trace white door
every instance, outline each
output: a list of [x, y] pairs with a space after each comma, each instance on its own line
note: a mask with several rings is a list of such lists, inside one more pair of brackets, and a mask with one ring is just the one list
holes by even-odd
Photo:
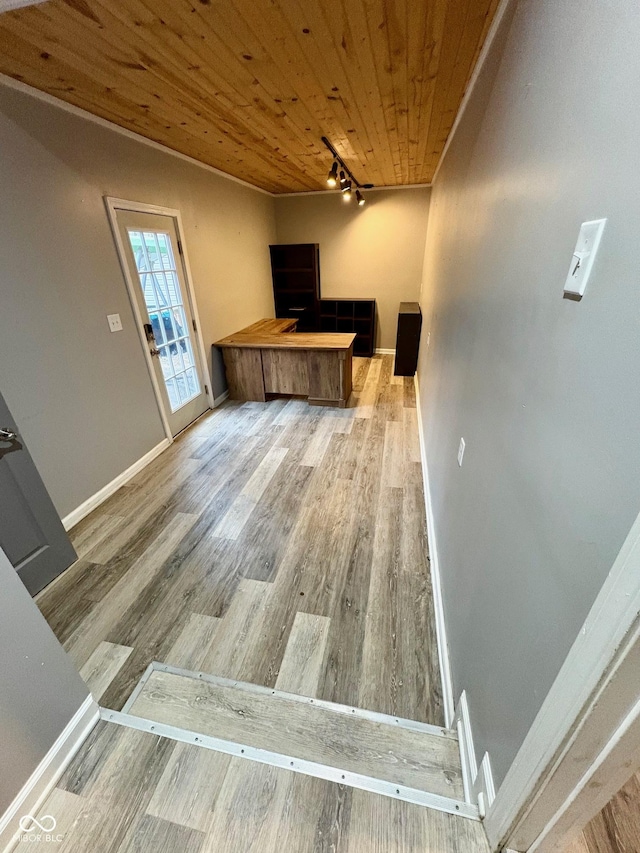
[[209, 408], [198, 333], [191, 308], [175, 220], [172, 216], [116, 209], [116, 220], [129, 272], [129, 280], [143, 328], [141, 332], [151, 357], [159, 402], [172, 436], [176, 435]]

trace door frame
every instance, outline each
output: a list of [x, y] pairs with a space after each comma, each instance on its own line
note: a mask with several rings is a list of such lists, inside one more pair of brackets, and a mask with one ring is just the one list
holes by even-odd
[[180, 210], [113, 197], [105, 196], [104, 199], [108, 216], [127, 290], [137, 327], [138, 332], [160, 416], [167, 437], [171, 443], [174, 439], [164, 410], [162, 394], [157, 379], [143, 328], [147, 319], [142, 317], [136, 297], [138, 282], [133, 279], [127, 260], [125, 247], [120, 234], [116, 214], [120, 210], [166, 216], [174, 221], [181, 251], [179, 251], [192, 314], [196, 327], [194, 331], [195, 344], [200, 358], [206, 387], [206, 396], [210, 409], [214, 408], [213, 390], [209, 365], [201, 333], [202, 327], [199, 315], [187, 251]]
[[487, 813], [484, 824], [492, 851], [505, 849], [535, 853], [550, 853], [563, 850], [568, 841], [607, 803], [640, 765], [640, 519], [638, 515], [584, 623]]

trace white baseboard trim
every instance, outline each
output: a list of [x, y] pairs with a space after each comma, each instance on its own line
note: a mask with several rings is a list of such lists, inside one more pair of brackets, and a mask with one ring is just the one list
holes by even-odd
[[78, 507], [62, 519], [65, 529], [69, 530], [77, 524], [86, 516], [106, 500], [127, 482], [150, 463], [172, 443], [167, 437], [114, 479], [85, 501]]
[[463, 784], [466, 802], [478, 806], [481, 818], [485, 816], [495, 797], [495, 790], [489, 754], [486, 752], [478, 769], [467, 697], [463, 690], [454, 717], [454, 725], [458, 733], [462, 767]]
[[391, 348], [376, 348], [375, 350], [375, 354], [378, 355], [395, 355], [396, 351], [395, 348], [389, 349]]
[[439, 567], [435, 527], [430, 488], [424, 433], [421, 414], [420, 392], [417, 373], [414, 378], [416, 394], [417, 418], [426, 510], [427, 530], [432, 585], [440, 670], [441, 674], [444, 715], [446, 728], [452, 728], [454, 719], [455, 709], [449, 652], [447, 640], [440, 571]]
[[213, 408], [215, 409], [228, 399], [229, 395], [229, 390], [225, 390], [220, 396], [213, 399]]
[[98, 721], [100, 714], [99, 707], [90, 694], [72, 718], [6, 811], [0, 818], [0, 850], [9, 853], [19, 841], [19, 819], [25, 815], [35, 815], [42, 804], [74, 756]]

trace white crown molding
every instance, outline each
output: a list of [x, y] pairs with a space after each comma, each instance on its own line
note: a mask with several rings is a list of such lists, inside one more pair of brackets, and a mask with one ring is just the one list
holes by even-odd
[[274, 194], [270, 192], [191, 157], [174, 150], [126, 128], [121, 127], [113, 122], [95, 115], [85, 110], [4, 74], [0, 73], [0, 84], [33, 97], [76, 116], [87, 120], [107, 129], [189, 163], [244, 187], [274, 198]]
[[39, 5], [47, 1], [45, 0], [0, 0], [0, 14], [4, 12], [33, 5]]
[[441, 167], [470, 100], [474, 89], [490, 52], [494, 41], [506, 13], [513, 0], [502, 0], [496, 12], [473, 72], [450, 131], [432, 179], [432, 186], [436, 181]]
[[[388, 186], [376, 186], [368, 188], [362, 188], [362, 191], [366, 193], [381, 191], [392, 191], [432, 188], [432, 183], [421, 183], [415, 184]], [[341, 190], [321, 190], [303, 191], [299, 192], [273, 193], [273, 197], [277, 199], [291, 197], [295, 197], [319, 195], [341, 195]]]

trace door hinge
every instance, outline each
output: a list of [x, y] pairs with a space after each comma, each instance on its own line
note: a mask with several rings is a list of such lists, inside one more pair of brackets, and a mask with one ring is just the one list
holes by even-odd
[[208, 396], [209, 393], [209, 390], [207, 385], [205, 384], [204, 386], [205, 392]]
[[180, 239], [177, 239], [177, 243], [179, 254], [183, 255], [183, 249], [182, 244]]
[[192, 319], [192, 324], [194, 332], [197, 332], [197, 327], [195, 319]]

